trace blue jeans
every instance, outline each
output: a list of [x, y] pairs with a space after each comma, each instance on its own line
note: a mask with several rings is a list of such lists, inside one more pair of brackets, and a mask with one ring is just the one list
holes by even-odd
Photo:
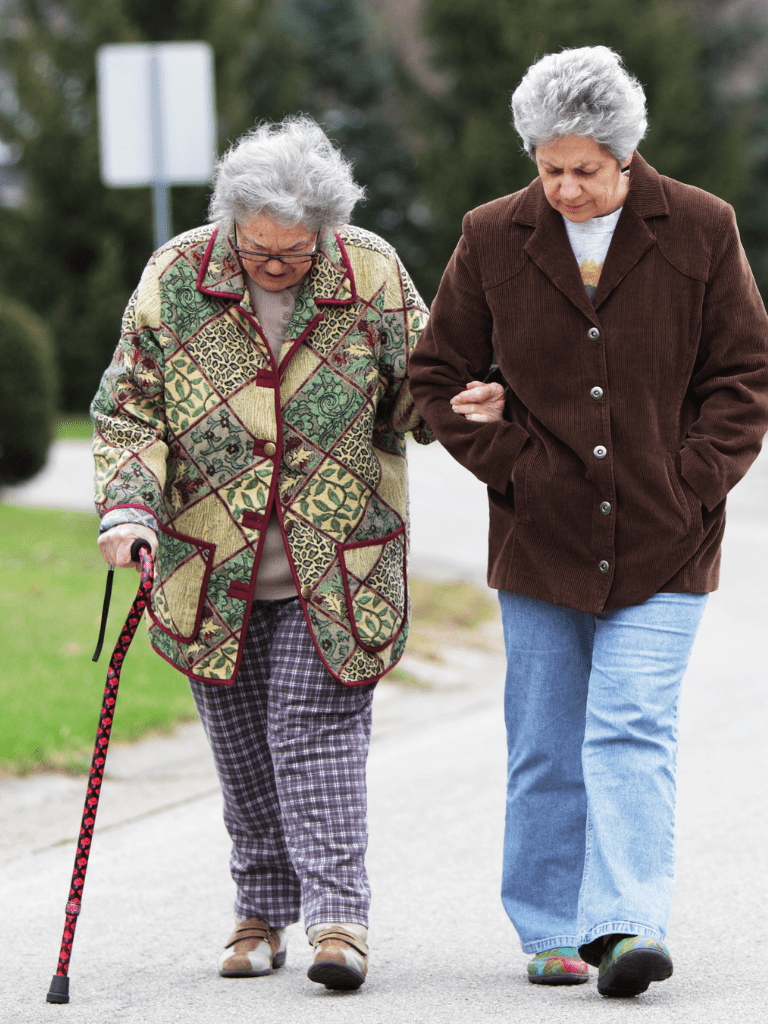
[[507, 659], [505, 709], [508, 743], [508, 777], [502, 889], [502, 902], [519, 935], [525, 952], [532, 953], [558, 946], [577, 946], [589, 962], [598, 962], [602, 936], [619, 933], [665, 938], [674, 886], [675, 775], [681, 683], [708, 595], [662, 593], [641, 604], [594, 615], [499, 591]]

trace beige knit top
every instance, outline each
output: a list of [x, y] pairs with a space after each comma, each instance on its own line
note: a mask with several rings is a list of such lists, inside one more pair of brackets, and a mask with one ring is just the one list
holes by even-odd
[[[255, 594], [255, 600], [279, 600], [298, 596], [289, 565], [277, 516], [273, 509], [264, 539], [264, 544], [258, 571]], [[267, 291], [246, 276], [246, 282], [251, 303], [277, 363], [279, 362], [280, 351], [302, 282], [278, 292]]]

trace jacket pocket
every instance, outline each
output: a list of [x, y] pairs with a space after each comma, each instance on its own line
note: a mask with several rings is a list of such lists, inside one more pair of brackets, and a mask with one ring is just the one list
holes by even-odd
[[511, 477], [513, 506], [518, 519], [530, 518], [531, 510], [535, 506], [531, 498], [530, 470], [536, 450], [533, 439], [531, 437], [525, 444], [513, 466]]
[[361, 648], [370, 652], [380, 651], [393, 643], [405, 625], [408, 607], [405, 527], [401, 526], [395, 531], [381, 538], [337, 545], [351, 627], [356, 640]]
[[188, 642], [196, 636], [200, 626], [205, 597], [214, 562], [215, 545], [179, 533], [159, 523], [161, 533], [160, 544], [156, 561], [150, 616], [156, 625], [175, 640]]
[[683, 479], [681, 471], [681, 460], [679, 451], [674, 453], [667, 453], [667, 464], [668, 474], [673, 492], [683, 515], [688, 529], [694, 526], [701, 527], [703, 509], [700, 501], [690, 485]]
[[506, 508], [514, 512], [517, 518], [528, 518], [527, 511], [529, 505], [527, 491], [527, 472], [533, 448], [533, 442], [530, 438], [525, 443], [513, 466], [511, 477], [507, 484], [505, 492], [500, 492], [489, 486], [488, 491], [489, 500], [502, 508]]

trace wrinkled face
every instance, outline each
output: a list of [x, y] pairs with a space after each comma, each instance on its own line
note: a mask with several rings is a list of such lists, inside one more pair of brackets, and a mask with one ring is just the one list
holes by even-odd
[[[238, 254], [245, 271], [251, 279], [267, 291], [280, 291], [301, 281], [312, 268], [311, 253], [317, 241], [317, 234], [310, 232], [305, 226], [283, 227], [265, 216], [257, 216], [246, 220], [239, 221], [236, 227], [238, 248], [256, 254], [250, 255], [241, 251]], [[264, 255], [285, 257], [286, 263], [274, 258], [264, 259]]]
[[[569, 221], [581, 222], [613, 212], [623, 205], [629, 186], [629, 175], [621, 173], [619, 162], [590, 137], [569, 135], [536, 149], [536, 161], [547, 201]], [[624, 166], [630, 162], [632, 153]]]

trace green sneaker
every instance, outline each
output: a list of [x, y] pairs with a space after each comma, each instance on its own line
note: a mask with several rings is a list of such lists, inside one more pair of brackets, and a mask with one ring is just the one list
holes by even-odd
[[536, 954], [531, 962], [527, 965], [528, 979], [531, 983], [553, 985], [571, 985], [584, 983], [588, 981], [588, 964], [580, 958], [575, 947], [555, 947]]
[[618, 997], [633, 996], [645, 991], [651, 982], [665, 980], [673, 974], [673, 965], [668, 949], [661, 941], [641, 936], [619, 936], [611, 936], [605, 947], [600, 963], [597, 989], [601, 995]]

